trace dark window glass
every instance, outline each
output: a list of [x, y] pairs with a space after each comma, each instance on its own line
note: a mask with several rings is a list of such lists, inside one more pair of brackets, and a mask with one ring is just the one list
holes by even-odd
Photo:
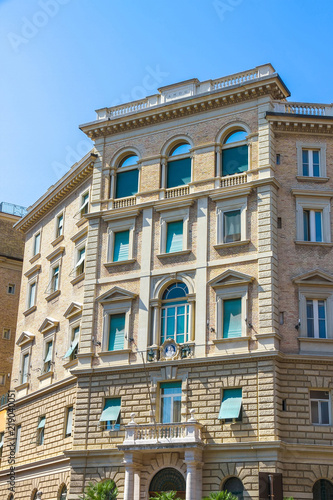
[[179, 186], [188, 184], [191, 180], [191, 158], [185, 158], [177, 160], [173, 161], [167, 163], [167, 188], [171, 188]]
[[222, 176], [237, 174], [248, 170], [248, 145], [231, 148], [222, 150]]
[[135, 170], [131, 170], [124, 172], [118, 172], [116, 180], [116, 198], [122, 198], [131, 196], [135, 195], [138, 191], [138, 177], [139, 173], [137, 169], [133, 169]]

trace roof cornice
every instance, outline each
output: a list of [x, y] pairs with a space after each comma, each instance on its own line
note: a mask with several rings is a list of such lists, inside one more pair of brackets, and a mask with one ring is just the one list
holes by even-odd
[[271, 122], [276, 132], [287, 132], [301, 133], [333, 134], [333, 116], [321, 116], [301, 114], [285, 113], [281, 113], [268, 111], [266, 114], [266, 119]]
[[238, 103], [250, 101], [263, 96], [269, 96], [274, 100], [285, 99], [290, 93], [277, 73], [274, 73], [256, 80], [251, 80], [247, 82], [233, 85], [224, 89], [219, 89], [163, 104], [154, 106], [133, 113], [121, 115], [119, 117], [103, 119], [81, 125], [80, 129], [92, 140], [111, 135], [122, 133], [126, 131], [138, 129], [148, 126], [205, 112], [215, 109], [221, 109]]
[[93, 167], [97, 157], [98, 156], [90, 151], [80, 162], [77, 163], [53, 186], [32, 206], [26, 216], [15, 225], [15, 228], [25, 233], [47, 213], [76, 187], [87, 179], [92, 173]]

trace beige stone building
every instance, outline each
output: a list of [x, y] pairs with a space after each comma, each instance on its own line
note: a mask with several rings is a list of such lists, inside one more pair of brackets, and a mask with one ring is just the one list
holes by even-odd
[[[12, 388], [16, 390], [15, 439], [5, 432], [0, 475], [0, 500], [36, 499], [38, 490], [46, 500], [76, 500], [90, 481], [114, 478], [121, 500], [147, 500], [153, 491], [177, 490], [181, 499], [198, 500], [211, 492], [227, 489], [242, 499], [268, 500], [292, 496], [296, 499], [332, 500], [333, 494], [332, 410], [333, 380], [333, 281], [331, 204], [333, 195], [333, 106], [290, 102], [288, 89], [270, 64], [205, 83], [195, 79], [160, 88], [157, 95], [124, 105], [98, 110], [96, 121], [80, 127], [94, 142], [94, 149], [78, 163], [34, 205], [16, 227], [26, 235], [26, 245], [14, 361]], [[8, 490], [8, 461], [15, 451], [15, 495]]]

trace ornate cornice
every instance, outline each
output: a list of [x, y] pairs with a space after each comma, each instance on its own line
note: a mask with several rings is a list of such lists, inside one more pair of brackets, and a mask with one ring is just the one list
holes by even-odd
[[219, 89], [205, 94], [160, 105], [117, 118], [101, 120], [79, 126], [80, 128], [92, 140], [103, 137], [141, 128], [152, 125], [186, 117], [216, 109], [221, 109], [238, 103], [250, 101], [263, 96], [269, 96], [274, 100], [284, 99], [286, 96], [286, 88], [279, 77], [276, 73], [268, 77], [234, 86], [223, 90]]
[[27, 215], [16, 224], [15, 228], [25, 233], [37, 222], [57, 204], [71, 192], [80, 184], [86, 180], [92, 173], [93, 167], [97, 157], [94, 153], [90, 152], [78, 163], [73, 166], [65, 176], [60, 179], [56, 184], [47, 191], [45, 195], [38, 200], [30, 209]]
[[328, 135], [333, 135], [333, 116], [321, 116], [286, 113], [266, 112], [266, 119], [271, 122], [275, 132], [300, 133], [306, 133]]

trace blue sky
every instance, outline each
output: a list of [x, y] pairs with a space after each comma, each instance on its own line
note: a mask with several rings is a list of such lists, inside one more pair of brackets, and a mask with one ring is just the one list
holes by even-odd
[[271, 62], [290, 90], [294, 101], [333, 102], [332, 27], [333, 4], [331, 0], [175, 0], [162, 1], [152, 0], [0, 0], [0, 55], [1, 65], [0, 88], [1, 111], [0, 118], [0, 200], [29, 206], [77, 160], [90, 148], [89, 139], [77, 128], [80, 124], [95, 120], [95, 109], [142, 97], [142, 93], [153, 94], [158, 87], [193, 77], [203, 80], [219, 77]]

